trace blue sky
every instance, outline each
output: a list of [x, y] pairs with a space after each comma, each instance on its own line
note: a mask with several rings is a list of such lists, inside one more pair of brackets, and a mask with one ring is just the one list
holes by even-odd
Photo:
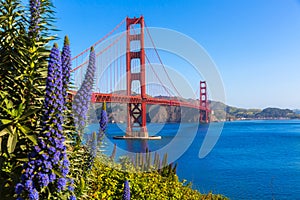
[[117, 1], [101, 0], [53, 0], [56, 7], [57, 28], [61, 30], [58, 34], [62, 39], [66, 33], [70, 37], [72, 48], [72, 54], [76, 55], [94, 43], [116, 26], [119, 22], [127, 16], [131, 17], [143, 15], [148, 26], [161, 27], [175, 30], [185, 34], [197, 41], [208, 53], [216, 64], [224, 84], [227, 104], [238, 107], [253, 108], [279, 107], [284, 108], [300, 108], [300, 1], [294, 0], [178, 0], [137, 0]]

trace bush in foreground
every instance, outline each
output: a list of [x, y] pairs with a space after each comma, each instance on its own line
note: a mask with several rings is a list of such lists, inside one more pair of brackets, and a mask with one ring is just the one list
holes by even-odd
[[206, 200], [222, 200], [229, 199], [221, 195], [216, 195], [211, 193], [207, 194], [202, 194], [196, 190], [192, 189], [190, 184], [186, 184], [185, 181], [179, 181], [177, 175], [173, 174], [169, 176], [163, 176], [156, 170], [148, 172], [142, 172], [136, 169], [132, 163], [114, 163], [111, 159], [104, 155], [100, 155], [95, 160], [94, 166], [88, 176], [89, 189], [86, 192], [86, 198], [82, 199], [121, 199], [124, 191], [124, 181], [128, 180], [130, 184], [130, 194], [131, 200], [150, 199], [169, 199], [192, 200], [202, 199]]

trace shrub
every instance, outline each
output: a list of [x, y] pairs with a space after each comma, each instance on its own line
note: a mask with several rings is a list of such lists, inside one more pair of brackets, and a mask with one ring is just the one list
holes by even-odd
[[221, 195], [207, 194], [202, 194], [190, 187], [190, 184], [186, 184], [185, 181], [180, 181], [175, 173], [170, 176], [163, 176], [156, 170], [149, 172], [142, 172], [136, 169], [133, 163], [130, 162], [128, 158], [123, 158], [121, 163], [116, 163], [106, 156], [101, 154], [95, 159], [94, 167], [88, 175], [88, 179], [89, 189], [86, 193], [89, 198], [98, 199], [119, 199], [123, 196], [124, 186], [124, 180], [128, 180], [130, 184], [130, 194], [131, 200], [150, 199], [171, 199], [186, 200], [209, 199], [213, 200], [216, 199], [224, 200], [228, 198]]

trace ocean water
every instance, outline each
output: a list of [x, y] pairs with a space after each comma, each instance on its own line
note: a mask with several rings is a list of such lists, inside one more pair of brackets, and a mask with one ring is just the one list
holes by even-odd
[[[104, 141], [106, 145], [102, 148], [107, 155], [111, 154], [113, 148], [113, 144], [117, 144], [117, 157], [121, 155], [128, 155], [132, 152], [137, 152], [144, 151], [147, 147], [150, 151], [167, 152], [172, 161], [178, 163], [177, 173], [180, 179], [184, 179], [193, 183], [192, 187], [204, 193], [211, 191], [214, 193], [220, 193], [225, 195], [231, 199], [263, 200], [264, 199], [300, 199], [300, 120], [262, 120], [260, 121], [246, 121], [226, 122], [223, 127], [222, 132], [216, 144], [210, 153], [204, 158], [199, 159], [199, 151], [204, 138], [207, 132], [208, 125], [188, 124], [149, 124], [148, 129], [150, 133], [162, 136], [162, 140], [143, 141], [115, 140], [111, 138], [116, 135], [123, 135], [125, 124], [109, 124], [107, 135]], [[89, 132], [93, 130], [98, 130], [97, 124], [93, 124], [89, 126]]]

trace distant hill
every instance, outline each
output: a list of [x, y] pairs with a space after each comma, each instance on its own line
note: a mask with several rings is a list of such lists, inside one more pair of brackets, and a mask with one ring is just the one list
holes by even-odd
[[292, 111], [295, 112], [293, 113], [300, 114], [300, 109], [296, 109]]
[[251, 109], [239, 108], [226, 105], [220, 102], [216, 102], [212, 101], [211, 103], [210, 101], [211, 108], [213, 111], [213, 120], [218, 121], [220, 121], [224, 119], [224, 115], [226, 115], [226, 121], [235, 120], [256, 119], [291, 119], [300, 118], [300, 112], [298, 113], [292, 110], [288, 109], [273, 108], [257, 109]]

